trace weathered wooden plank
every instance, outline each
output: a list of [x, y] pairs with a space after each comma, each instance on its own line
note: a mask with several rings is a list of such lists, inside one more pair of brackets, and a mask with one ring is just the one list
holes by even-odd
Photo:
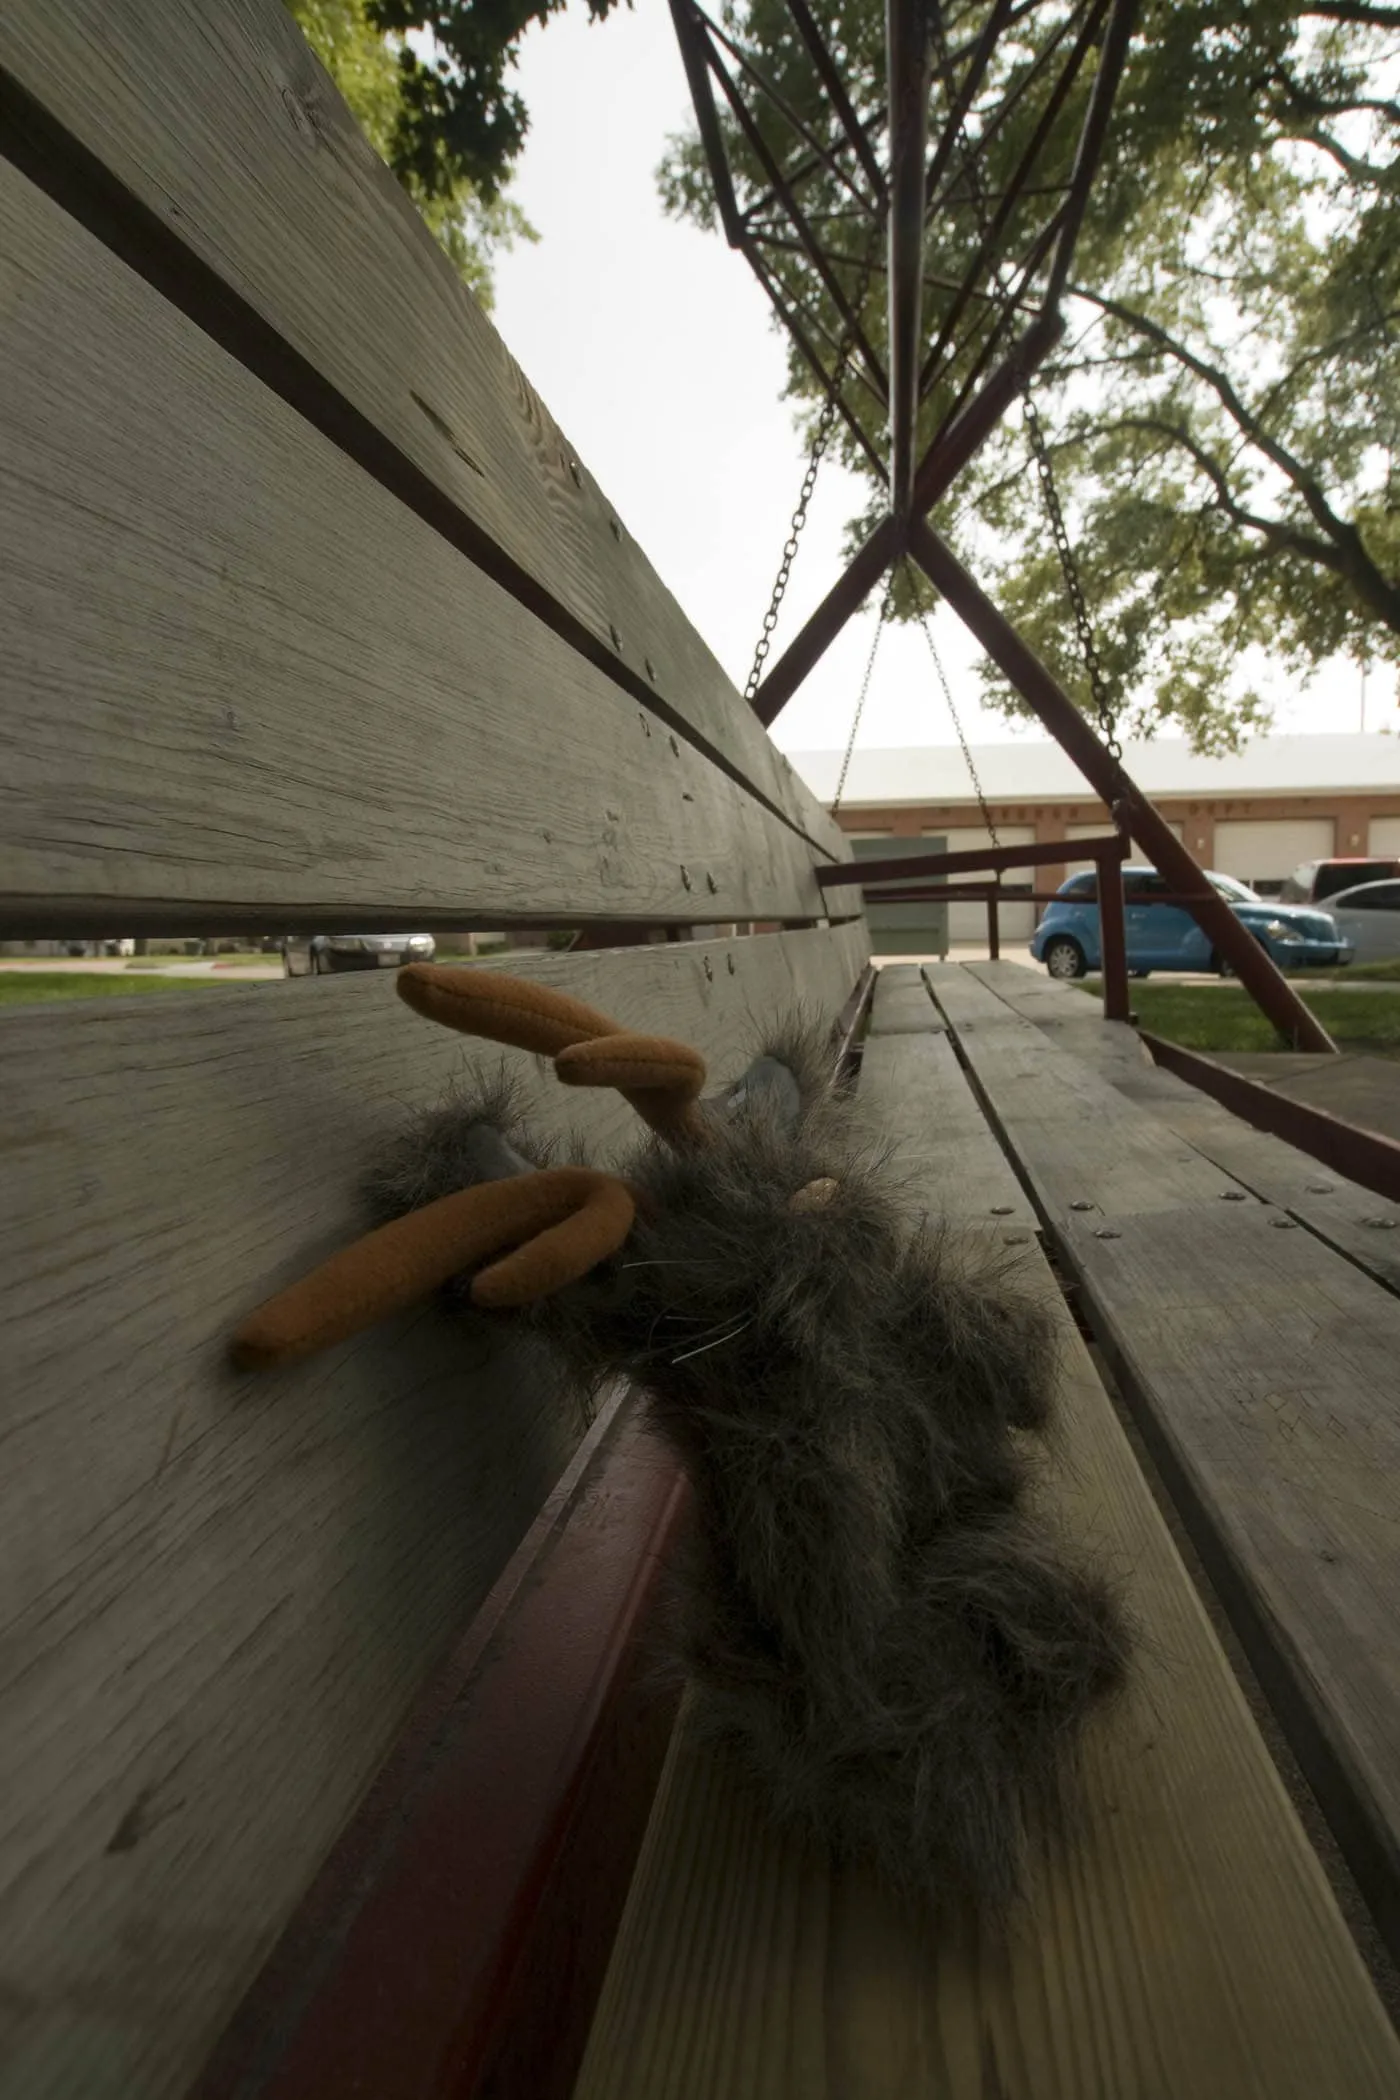
[[1235, 1184], [1182, 1142], [1164, 1142], [1164, 1134], [1085, 1064], [1060, 1052], [1038, 1027], [1021, 1019], [993, 992], [957, 965], [926, 965], [925, 976], [975, 1070], [981, 1069], [971, 1045], [996, 1044], [999, 1076], [1016, 1094], [1018, 1131], [1034, 1128], [1039, 1156], [1057, 1163], [1053, 1196], [1036, 1188], [1054, 1223], [1076, 1202], [1087, 1203], [1098, 1219], [1149, 1205], [1169, 1210], [1185, 1203], [1217, 1203]]
[[[224, 1340], [236, 1318], [356, 1230], [362, 1167], [405, 1112], [502, 1059], [417, 1020], [377, 976], [295, 981], [158, 1000], [85, 1002], [10, 1013], [0, 1029], [0, 1088], [7, 1110], [0, 1198], [0, 1347], [6, 1463], [0, 1482], [0, 1957], [5, 1983], [4, 2100], [165, 2100], [183, 2092], [389, 1745], [418, 1686], [472, 1611], [528, 1524], [581, 1430], [576, 1402], [520, 1344], [467, 1335], [434, 1311], [406, 1318], [273, 1379], [241, 1381], [225, 1366]], [[528, 970], [619, 1017], [696, 1041], [720, 1079], [737, 1069], [765, 1021], [797, 1004], [836, 1017], [864, 957], [856, 928], [531, 960]], [[507, 1054], [542, 1130], [580, 1129], [605, 1160], [637, 1127], [623, 1103], [547, 1084], [531, 1058]]]
[[[117, 243], [216, 334], [403, 497], [644, 701], [773, 804], [834, 860], [850, 857], [840, 833], [771, 742], [649, 564], [358, 127], [278, 0], [74, 1], [57, 10], [39, 0], [11, 0], [0, 20], [0, 65], [130, 193], [109, 201], [68, 143], [7, 110], [5, 149]], [[181, 255], [182, 245], [213, 273], [209, 286]], [[238, 310], [243, 300], [268, 327], [249, 326]]]
[[[1002, 1004], [999, 1018], [984, 1010], [993, 993], [938, 978], [936, 991], [1003, 1135], [1079, 1278], [1099, 1336], [1115, 1356], [1148, 1438], [1383, 1934], [1400, 1949], [1400, 1681], [1392, 1606], [1400, 1587], [1400, 1524], [1382, 1484], [1400, 1473], [1400, 1301], [1236, 1183], [1232, 1202], [1209, 1193], [1210, 1164], [1182, 1165], [1183, 1140], [1063, 1054]], [[1072, 1129], [1056, 1128], [1045, 1107], [1056, 1098], [1076, 1103]], [[1130, 1174], [1097, 1149], [1105, 1131], [1131, 1162]], [[1080, 1123], [1092, 1134], [1082, 1148], [1074, 1140]]]
[[917, 965], [887, 964], [878, 970], [868, 1032], [870, 1037], [907, 1032], [923, 1034], [941, 1030], [942, 1024]]
[[[1006, 1951], [952, 1933], [941, 1938], [887, 1901], [864, 1877], [776, 1837], [734, 1769], [677, 1731], [574, 2100], [988, 2100], [1345, 2100], [1393, 2095], [1400, 2080], [1398, 2047], [1253, 1720], [1063, 1302], [1052, 1295], [1064, 1338], [1064, 1462], [1052, 1484], [1060, 1517], [1120, 1566], [1143, 1631], [1136, 1682], [1126, 1703], [1090, 1733], [1086, 1759], [1087, 1827], [1074, 1850], [1042, 1858], [1024, 1917]], [[1040, 1254], [1029, 1244], [1024, 1254], [1053, 1294]]]
[[860, 1094], [882, 1139], [893, 1147], [893, 1165], [930, 1216], [1006, 1234], [1013, 1243], [1039, 1228], [1035, 1211], [971, 1094], [946, 1033], [899, 1033], [867, 1040], [862, 1058]]
[[7, 759], [0, 795], [0, 907], [14, 920], [91, 909], [94, 930], [199, 922], [212, 906], [253, 906], [265, 925], [316, 907], [388, 907], [437, 923], [499, 923], [515, 915], [656, 920], [820, 918], [826, 911], [805, 841], [711, 762], [669, 732], [309, 427], [15, 170], [0, 162], [0, 251], [14, 283], [0, 327], [7, 380], [0, 396], [0, 547]]
[[1307, 1228], [1392, 1289], [1400, 1290], [1400, 1212], [1368, 1189], [1333, 1172], [1301, 1150], [1243, 1121], [1196, 1087], [1155, 1065], [1132, 1028], [1078, 1012], [1088, 1001], [1068, 987], [1037, 979], [1014, 964], [971, 965], [971, 973], [1025, 1018], [1034, 1019], [1055, 1044], [1090, 1063], [1097, 1072], [1245, 1188], [1298, 1219]]

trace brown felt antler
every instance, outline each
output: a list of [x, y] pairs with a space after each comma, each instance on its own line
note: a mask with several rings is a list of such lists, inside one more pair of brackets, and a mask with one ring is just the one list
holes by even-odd
[[[502, 1256], [473, 1277], [470, 1296], [477, 1305], [501, 1309], [537, 1301], [577, 1281], [624, 1243], [634, 1218], [634, 1199], [626, 1184], [614, 1176], [582, 1168], [560, 1168], [484, 1182], [424, 1206], [365, 1236], [251, 1315], [233, 1336], [233, 1360], [241, 1369], [264, 1369], [298, 1360], [428, 1298], [442, 1284], [492, 1255]], [[399, 973], [398, 992], [415, 1011], [464, 1033], [553, 1057], [562, 1083], [615, 1087], [658, 1133], [676, 1145], [699, 1140], [703, 1129], [694, 1105], [706, 1079], [703, 1059], [685, 1044], [623, 1032], [617, 1024], [566, 994], [494, 972], [410, 965]]]
[[628, 1033], [612, 1020], [566, 994], [492, 971], [412, 963], [399, 972], [399, 995], [418, 1013], [464, 1033], [554, 1058], [557, 1077], [567, 1085], [614, 1087], [659, 1135], [675, 1144], [700, 1141], [704, 1127], [694, 1107], [705, 1083], [705, 1063], [696, 1050], [670, 1039]]
[[501, 1309], [533, 1302], [575, 1282], [624, 1243], [634, 1218], [634, 1200], [626, 1184], [615, 1176], [583, 1168], [557, 1168], [460, 1190], [401, 1217], [361, 1238], [253, 1313], [236, 1331], [232, 1348], [239, 1369], [264, 1369], [298, 1360], [419, 1303], [449, 1279], [489, 1256], [505, 1254], [474, 1277], [470, 1295], [477, 1305]]

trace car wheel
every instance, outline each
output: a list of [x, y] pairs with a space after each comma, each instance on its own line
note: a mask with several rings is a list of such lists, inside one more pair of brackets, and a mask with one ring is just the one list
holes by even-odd
[[1078, 942], [1071, 938], [1062, 936], [1051, 939], [1046, 946], [1043, 957], [1048, 974], [1053, 978], [1064, 980], [1075, 979], [1085, 974], [1086, 967], [1084, 954]]
[[1151, 975], [1150, 971], [1146, 969], [1135, 969], [1128, 972], [1131, 978], [1137, 980], [1145, 980]]

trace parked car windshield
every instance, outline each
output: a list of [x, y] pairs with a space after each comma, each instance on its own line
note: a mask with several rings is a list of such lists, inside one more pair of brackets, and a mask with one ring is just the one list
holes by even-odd
[[1210, 874], [1209, 879], [1218, 892], [1230, 902], [1238, 903], [1262, 901], [1252, 889], [1235, 879], [1221, 874]]

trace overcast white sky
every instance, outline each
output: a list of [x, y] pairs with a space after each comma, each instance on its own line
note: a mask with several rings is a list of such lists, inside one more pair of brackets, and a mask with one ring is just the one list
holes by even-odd
[[[790, 406], [781, 397], [786, 361], [764, 297], [745, 264], [723, 241], [663, 216], [654, 175], [668, 135], [686, 128], [690, 107], [665, 0], [644, 0], [595, 27], [575, 0], [566, 14], [526, 37], [516, 77], [532, 122], [513, 192], [542, 239], [498, 259], [495, 324], [677, 599], [742, 687], [805, 465]], [[952, 728], [918, 631], [894, 629], [884, 636], [859, 742], [865, 747], [951, 742]], [[852, 623], [778, 720], [775, 738], [788, 751], [844, 746], [869, 645], [873, 612]], [[842, 527], [860, 505], [860, 486], [830, 461], [823, 468], [775, 643], [776, 654], [839, 573]], [[1360, 674], [1344, 665], [1301, 694], [1271, 680], [1280, 731], [1335, 731], [1360, 727]], [[978, 707], [973, 646], [952, 614], [942, 613], [936, 630], [955, 695], [973, 742], [1039, 735]], [[1395, 726], [1394, 680], [1384, 673], [1369, 681], [1366, 727]]]

